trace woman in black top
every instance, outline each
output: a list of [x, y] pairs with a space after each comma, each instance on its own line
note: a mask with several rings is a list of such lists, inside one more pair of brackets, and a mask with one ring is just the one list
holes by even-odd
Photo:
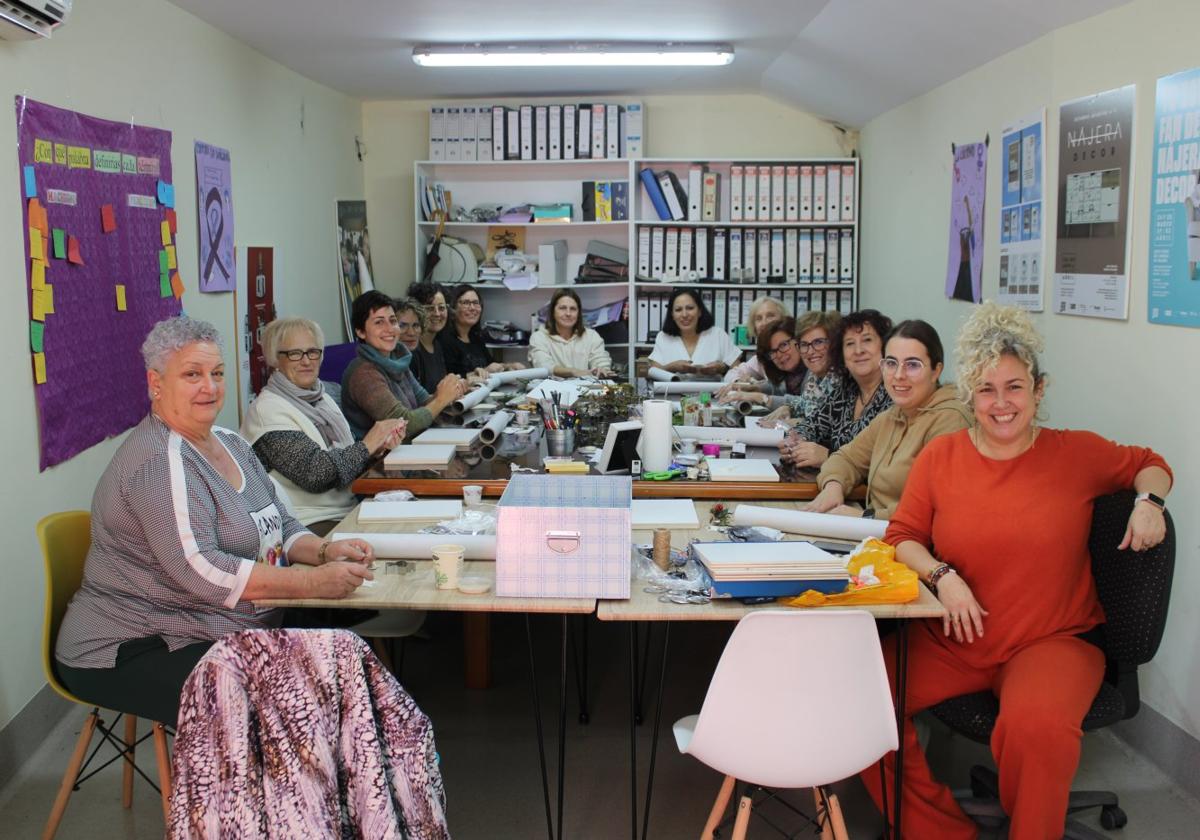
[[510, 369], [519, 369], [525, 366], [516, 362], [506, 365], [494, 361], [482, 334], [482, 302], [476, 289], [465, 283], [451, 289], [449, 304], [449, 322], [439, 335], [448, 372], [464, 376], [473, 374], [484, 377], [488, 374]]
[[428, 281], [420, 281], [409, 286], [409, 297], [421, 305], [423, 312], [423, 328], [415, 348], [410, 348], [413, 358], [410, 370], [427, 391], [448, 374], [444, 352], [439, 334], [447, 324], [449, 310], [445, 288], [439, 283]]

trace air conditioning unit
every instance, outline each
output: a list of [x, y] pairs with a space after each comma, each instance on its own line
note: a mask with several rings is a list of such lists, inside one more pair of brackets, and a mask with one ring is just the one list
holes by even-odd
[[71, 10], [73, 0], [0, 0], [0, 39], [11, 40], [26, 40], [50, 37], [54, 29], [64, 23]]

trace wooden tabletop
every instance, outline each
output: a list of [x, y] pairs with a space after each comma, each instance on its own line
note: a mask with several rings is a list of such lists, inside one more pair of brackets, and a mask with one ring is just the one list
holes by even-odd
[[[709, 482], [679, 480], [665, 481], [635, 480], [633, 484], [633, 498], [690, 498], [716, 501], [729, 500], [810, 500], [817, 495], [816, 482]], [[507, 486], [507, 479], [484, 479], [386, 476], [380, 472], [372, 471], [355, 480], [349, 489], [356, 494], [369, 495], [388, 490], [406, 489], [421, 497], [461, 497], [463, 486], [476, 485], [483, 487], [483, 496], [499, 498]]]

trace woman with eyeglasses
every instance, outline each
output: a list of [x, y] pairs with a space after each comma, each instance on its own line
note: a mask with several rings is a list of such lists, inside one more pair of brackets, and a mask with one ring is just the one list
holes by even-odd
[[420, 384], [428, 391], [436, 391], [437, 384], [448, 372], [443, 348], [439, 335], [447, 324], [449, 310], [445, 289], [439, 282], [421, 281], [411, 285], [408, 290], [409, 298], [416, 301], [421, 307], [422, 329], [415, 347], [408, 347], [413, 356], [411, 369]]
[[[888, 335], [881, 364], [884, 386], [894, 405], [876, 417], [861, 433], [826, 459], [817, 478], [820, 493], [806, 506], [806, 510], [844, 515], [889, 519], [899, 500], [910, 469], [917, 456], [932, 438], [970, 427], [970, 413], [965, 404], [957, 398], [955, 385], [939, 385], [944, 355], [940, 338], [932, 326], [921, 320], [906, 320], [895, 326]], [[845, 504], [845, 493], [865, 481], [867, 488], [866, 509]]]
[[685, 288], [676, 288], [668, 299], [667, 314], [657, 335], [649, 359], [649, 366], [660, 368], [672, 373], [695, 375], [713, 379], [722, 377], [727, 369], [740, 358], [740, 352], [724, 330], [715, 326], [715, 320], [696, 292]]
[[892, 328], [891, 319], [876, 310], [864, 308], [842, 319], [831, 341], [834, 378], [827, 397], [817, 405], [809, 417], [800, 419], [792, 433], [780, 444], [781, 460], [786, 468], [819, 468], [833, 452], [848, 443], [868, 426], [875, 417], [891, 406], [892, 400], [882, 383], [881, 362], [884, 337]]
[[[719, 401], [733, 401], [727, 396], [736, 391], [763, 391], [767, 378], [757, 354], [751, 356], [745, 361], [730, 368], [722, 378], [726, 384], [717, 395]], [[783, 320], [788, 314], [781, 301], [776, 298], [766, 296], [757, 299], [752, 303], [747, 314], [746, 325], [750, 341], [757, 344], [758, 339], [769, 324]]]
[[351, 324], [358, 339], [357, 357], [345, 370], [342, 380], [341, 406], [356, 439], [362, 439], [373, 424], [383, 419], [398, 418], [406, 421], [406, 439], [410, 439], [431, 426], [435, 418], [467, 390], [465, 384], [457, 375], [449, 374], [442, 378], [431, 396], [410, 371], [413, 355], [400, 342], [399, 322], [394, 301], [383, 293], [373, 290], [359, 296], [352, 305]]
[[482, 301], [477, 290], [469, 284], [460, 284], [451, 291], [449, 303], [450, 321], [440, 334], [448, 371], [459, 376], [485, 376], [491, 373], [525, 368], [521, 363], [500, 363], [495, 361], [486, 345], [482, 330], [483, 316]]
[[760, 332], [756, 355], [767, 379], [774, 389], [774, 394], [757, 394], [746, 391], [728, 396], [725, 401], [749, 400], [774, 409], [763, 422], [769, 424], [775, 420], [793, 417], [805, 420], [812, 416], [816, 408], [829, 394], [836, 378], [831, 375], [831, 355], [829, 351], [829, 336], [840, 322], [840, 313], [811, 311], [796, 319], [788, 318]]
[[404, 438], [405, 420], [387, 418], [374, 424], [361, 441], [357, 443], [337, 402], [327, 394], [318, 376], [324, 343], [321, 327], [310, 319], [290, 318], [272, 321], [263, 330], [262, 343], [266, 360], [274, 369], [265, 387], [251, 403], [240, 429], [267, 470], [286, 489], [295, 517], [319, 536], [323, 536], [354, 507], [356, 500], [347, 488], [367, 467], [371, 459], [397, 445]]

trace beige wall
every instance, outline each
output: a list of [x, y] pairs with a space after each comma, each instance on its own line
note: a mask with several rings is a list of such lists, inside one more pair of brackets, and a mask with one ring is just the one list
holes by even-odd
[[[1196, 564], [1200, 529], [1192, 514], [1200, 503], [1194, 477], [1200, 469], [1200, 448], [1194, 419], [1200, 412], [1195, 376], [1200, 330], [1148, 325], [1146, 318], [1149, 201], [1156, 78], [1200, 64], [1194, 37], [1200, 29], [1200, 5], [1186, 0], [1141, 0], [1078, 24], [1065, 27], [866, 124], [860, 141], [864, 160], [862, 300], [896, 317], [924, 317], [937, 327], [948, 345], [970, 305], [944, 299], [950, 184], [950, 143], [992, 138], [988, 176], [983, 290], [985, 298], [994, 298], [998, 285], [1000, 174], [999, 141], [1002, 125], [1044, 107], [1048, 109], [1047, 184], [1057, 183], [1057, 108], [1063, 101], [1131, 83], [1137, 84], [1129, 320], [1116, 322], [1043, 314], [1035, 317], [1048, 342], [1043, 364], [1052, 376], [1047, 401], [1050, 425], [1091, 429], [1120, 441], [1152, 445], [1172, 463], [1177, 482], [1168, 504], [1175, 513], [1179, 544], [1170, 620], [1158, 658], [1143, 670], [1143, 696], [1152, 707], [1200, 738], [1200, 658], [1195, 640], [1200, 636], [1200, 567]], [[1044, 215], [1052, 231], [1056, 208], [1055, 190], [1049, 190]], [[1053, 266], [1052, 242], [1045, 263]]]
[[[354, 153], [354, 136], [361, 131], [361, 104], [298, 76], [162, 0], [109, 0], [77, 3], [69, 22], [47, 42], [0, 42], [0, 93], [9, 110], [0, 123], [0, 145], [11, 153], [16, 141], [12, 101], [17, 94], [100, 117], [166, 128], [174, 132], [172, 155], [179, 213], [178, 253], [186, 285], [194, 290], [197, 270], [193, 140], [200, 139], [231, 150], [237, 244], [274, 245], [284, 275], [276, 275], [289, 310], [316, 318], [332, 338], [343, 333], [336, 295], [335, 199], [362, 197], [362, 171]], [[0, 247], [7, 279], [0, 296], [0, 321], [5, 357], [13, 361], [0, 372], [0, 423], [5, 471], [1, 484], [0, 528], [7, 537], [0, 602], [5, 632], [0, 635], [0, 726], [5, 725], [44, 684], [38, 645], [42, 618], [43, 572], [32, 525], [42, 516], [56, 510], [89, 507], [93, 488], [119, 441], [107, 441], [44, 473], [38, 474], [37, 436], [29, 353], [17, 165], [10, 156], [0, 171]], [[202, 295], [190, 290], [183, 299], [186, 312], [215, 322], [228, 337], [233, 333], [232, 295]], [[237, 416], [232, 390], [219, 422], [236, 428]], [[231, 341], [227, 367], [234, 366]]]
[[[593, 96], [594, 101], [643, 101], [645, 109], [646, 157], [706, 158], [813, 156], [840, 156], [850, 153], [849, 140], [828, 123], [757, 94], [730, 96]], [[428, 113], [433, 101], [427, 100], [370, 101], [362, 106], [366, 145], [365, 176], [376, 282], [384, 290], [399, 294], [413, 281], [413, 161], [428, 159]], [[563, 102], [564, 97], [539, 99], [489, 100], [494, 104], [514, 105], [523, 102]]]

